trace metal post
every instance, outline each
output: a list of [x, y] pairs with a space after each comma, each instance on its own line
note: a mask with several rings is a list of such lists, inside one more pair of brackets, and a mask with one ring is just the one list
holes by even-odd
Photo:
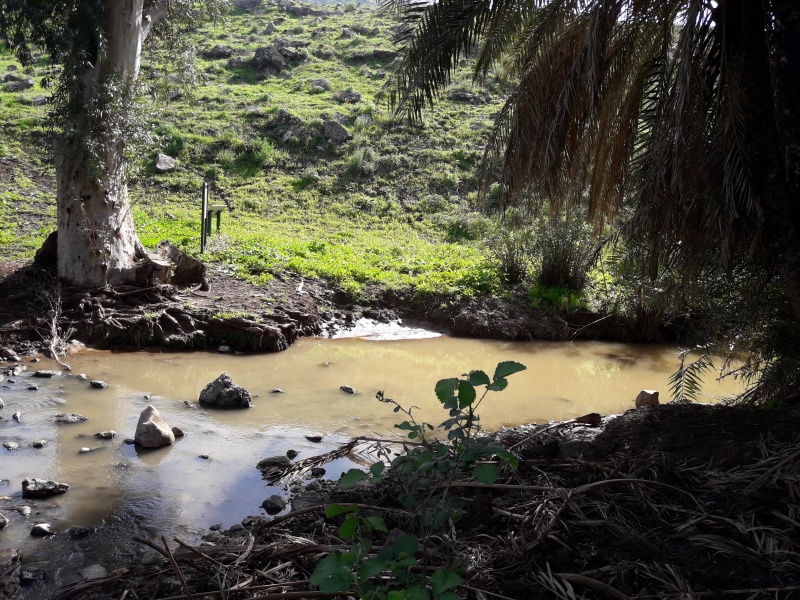
[[208, 209], [209, 189], [208, 181], [204, 181], [202, 185], [201, 231], [200, 254], [204, 253], [208, 235], [207, 233], [208, 217], [207, 213]]

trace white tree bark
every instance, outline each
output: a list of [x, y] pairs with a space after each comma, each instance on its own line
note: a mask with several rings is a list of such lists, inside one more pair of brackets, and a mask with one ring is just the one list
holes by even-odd
[[[77, 115], [68, 131], [64, 132], [56, 148], [58, 243], [58, 275], [62, 280], [84, 287], [95, 287], [128, 283], [148, 284], [155, 280], [168, 280], [168, 265], [153, 261], [140, 244], [136, 235], [129, 202], [124, 158], [125, 140], [111, 129], [103, 128], [92, 158], [81, 141], [89, 122], [86, 115]], [[157, 18], [164, 17], [164, 4], [156, 4], [150, 14], [143, 14], [143, 0], [105, 0], [105, 37], [107, 45], [85, 77], [83, 83], [83, 96], [88, 105], [104, 83], [113, 79], [118, 85], [120, 93], [131, 94], [139, 71], [142, 42]], [[92, 172], [92, 165], [101, 171], [99, 175]]]

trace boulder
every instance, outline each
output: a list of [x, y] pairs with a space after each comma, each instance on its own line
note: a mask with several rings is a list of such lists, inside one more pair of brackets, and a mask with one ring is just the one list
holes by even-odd
[[134, 439], [137, 444], [145, 448], [157, 448], [170, 445], [175, 442], [175, 437], [169, 426], [165, 422], [155, 407], [148, 405], [141, 413], [137, 426]]
[[20, 358], [17, 353], [13, 350], [7, 347], [0, 347], [0, 358], [16, 362], [20, 362]]
[[269, 513], [273, 514], [281, 511], [288, 503], [286, 499], [282, 496], [275, 494], [265, 499], [262, 503], [262, 507]]
[[372, 53], [374, 59], [382, 61], [389, 61], [393, 60], [397, 57], [397, 53], [395, 51], [383, 49], [375, 49]]
[[93, 380], [89, 382], [91, 387], [97, 389], [104, 389], [108, 387], [108, 385], [106, 382], [99, 380]]
[[199, 398], [199, 402], [204, 405], [221, 408], [247, 408], [251, 407], [251, 396], [249, 392], [243, 388], [235, 384], [227, 373], [222, 373], [217, 379], [207, 385], [201, 392]]
[[10, 81], [5, 84], [5, 90], [8, 92], [18, 92], [26, 90], [34, 86], [34, 81], [31, 79], [22, 79], [15, 81]]
[[269, 34], [273, 33], [277, 31], [277, 29], [276, 25], [272, 22], [270, 22], [267, 26], [265, 32], [265, 33]]
[[10, 520], [6, 516], [1, 513], [0, 514], [0, 529], [4, 528], [9, 524]]
[[96, 438], [103, 439], [111, 439], [117, 436], [117, 432], [113, 430], [108, 430], [106, 431], [99, 432], [94, 434]]
[[328, 120], [323, 123], [323, 133], [327, 139], [334, 143], [339, 144], [349, 141], [353, 137], [347, 129], [337, 122], [333, 120]]
[[262, 471], [265, 471], [273, 469], [287, 469], [292, 464], [288, 456], [275, 456], [263, 459], [257, 464], [257, 468]]
[[635, 405], [637, 409], [646, 406], [652, 406], [656, 407], [660, 405], [659, 398], [659, 392], [654, 390], [641, 390], [635, 400]]
[[49, 523], [40, 523], [34, 525], [31, 530], [30, 535], [36, 537], [43, 537], [51, 535], [55, 533], [52, 527]]
[[38, 378], [51, 378], [60, 376], [60, 372], [53, 370], [36, 370], [32, 376]]
[[306, 439], [312, 442], [317, 443], [321, 442], [323, 439], [323, 435], [318, 433], [312, 433], [304, 435]]
[[155, 166], [155, 169], [160, 172], [165, 172], [173, 170], [177, 167], [177, 163], [175, 159], [167, 155], [162, 153], [158, 153]]
[[60, 413], [55, 416], [56, 423], [61, 423], [66, 424], [79, 422], [88, 420], [88, 417], [77, 413]]
[[51, 480], [47, 480], [34, 478], [26, 478], [22, 483], [22, 492], [23, 498], [36, 499], [45, 498], [65, 493], [70, 487], [68, 484], [56, 482]]
[[35, 440], [32, 444], [33, 448], [39, 449], [44, 447], [48, 444], [46, 439], [41, 439], [39, 440]]
[[7, 441], [3, 443], [3, 446], [9, 451], [17, 450], [19, 448], [19, 444], [17, 442], [11, 441]]
[[217, 44], [208, 50], [202, 53], [204, 57], [212, 60], [219, 59], [230, 59], [233, 55], [233, 50], [231, 47]]
[[332, 88], [330, 82], [324, 79], [314, 79], [309, 82], [312, 87], [320, 88], [322, 90], [328, 91]]
[[334, 94], [334, 99], [341, 103], [357, 103], [361, 101], [362, 95], [358, 92], [341, 91]]
[[172, 244], [167, 240], [162, 240], [158, 245], [156, 249], [159, 254], [173, 264], [173, 270], [170, 281], [174, 285], [186, 285], [199, 284], [208, 285], [207, 272], [207, 267], [201, 262], [188, 255]]

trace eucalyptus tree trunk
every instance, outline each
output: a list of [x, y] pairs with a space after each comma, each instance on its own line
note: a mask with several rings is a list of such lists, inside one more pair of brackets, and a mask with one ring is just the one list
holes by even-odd
[[57, 141], [55, 164], [57, 176], [58, 274], [61, 279], [84, 288], [126, 283], [143, 284], [169, 279], [169, 265], [144, 250], [136, 235], [129, 201], [124, 153], [126, 140], [115, 123], [115, 111], [127, 105], [138, 75], [142, 43], [154, 22], [165, 15], [164, 5], [155, 4], [147, 14], [143, 14], [143, 0], [102, 0], [104, 13], [104, 38], [98, 38], [95, 63], [88, 65], [72, 93], [84, 106], [68, 119], [64, 132]]

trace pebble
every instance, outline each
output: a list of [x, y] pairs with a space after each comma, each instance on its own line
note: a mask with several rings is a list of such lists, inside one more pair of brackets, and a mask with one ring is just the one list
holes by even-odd
[[277, 388], [273, 388], [271, 391], [271, 393], [276, 394], [281, 394], [285, 393], [283, 389]]
[[88, 420], [88, 417], [81, 415], [77, 413], [60, 413], [55, 416], [55, 421], [58, 423], [74, 423]]
[[150, 400], [151, 399], [151, 395], [149, 394], [145, 394], [143, 398], [146, 400]]
[[21, 515], [26, 517], [29, 516], [32, 510], [31, 507], [27, 506], [20, 506], [17, 510]]
[[62, 405], [66, 404], [66, 400], [62, 398], [58, 397], [54, 397], [50, 399], [50, 403], [51, 402], [55, 404]]
[[31, 530], [30, 535], [36, 537], [42, 537], [52, 535], [55, 533], [49, 523], [38, 523], [40, 524], [35, 524]]
[[305, 437], [308, 440], [312, 442], [318, 443], [322, 441], [324, 437], [320, 434], [316, 433], [312, 433], [310, 434], [306, 434]]
[[357, 393], [356, 389], [351, 386], [347, 385], [341, 385], [340, 388], [343, 392], [350, 394], [355, 394]]
[[96, 438], [103, 439], [111, 439], [117, 436], [117, 432], [113, 430], [108, 430], [106, 431], [99, 432], [94, 434]]
[[133, 438], [125, 438], [124, 440], [124, 444], [128, 445], [132, 445], [135, 444], [135, 439]]
[[263, 501], [261, 506], [269, 513], [276, 513], [281, 511], [287, 504], [286, 498], [280, 495], [274, 494], [267, 498]]
[[84, 373], [81, 373], [77, 375], [77, 378], [82, 381], [86, 381], [88, 380], [88, 376]]
[[42, 448], [47, 445], [47, 440], [43, 439], [39, 439], [41, 440], [37, 440], [32, 443], [32, 446], [37, 449]]
[[84, 447], [80, 448], [79, 453], [83, 454], [84, 453], [89, 453], [98, 450], [103, 449], [100, 447], [91, 447], [93, 448], [87, 447]]
[[40, 362], [40, 358], [36, 357], [35, 357], [30, 360], [31, 363], [36, 363]]
[[33, 377], [40, 378], [51, 378], [60, 376], [60, 372], [53, 370], [38, 370], [33, 373]]
[[21, 419], [21, 413], [18, 411], [16, 411], [12, 416], [13, 420], [19, 423]]
[[27, 386], [27, 390], [32, 391], [38, 391], [39, 389], [38, 385], [29, 385], [31, 386]]
[[291, 449], [287, 451], [286, 455], [290, 460], [295, 458], [298, 456], [299, 452], [293, 449]]
[[0, 409], [4, 408], [5, 405], [3, 400], [0, 397]]
[[[38, 569], [32, 568], [26, 568], [21, 571], [19, 577], [21, 585], [25, 586], [32, 585], [36, 583], [44, 581], [46, 577], [44, 572]], [[49, 534], [40, 534], [44, 536]], [[34, 536], [33, 532], [30, 533]]]
[[175, 437], [182, 437], [185, 435], [184, 431], [177, 427], [172, 427], [171, 430]]
[[6, 527], [10, 521], [6, 516], [1, 513], [0, 514], [0, 529], [2, 529]]
[[218, 352], [221, 353], [229, 353], [231, 352], [231, 348], [229, 346], [225, 345], [221, 345], [220, 347], [219, 345]]
[[326, 471], [324, 468], [320, 467], [315, 467], [310, 470], [310, 474], [314, 477], [321, 477], [325, 475]]
[[104, 389], [108, 387], [108, 385], [106, 382], [99, 380], [91, 380], [89, 385], [93, 388], [98, 389]]
[[209, 458], [209, 455], [201, 454], [203, 455], [199, 455], [199, 458], [206, 460], [210, 459]]
[[19, 444], [16, 442], [12, 441], [8, 441], [3, 443], [3, 445], [7, 450], [11, 451], [15, 450], [19, 448]]
[[241, 531], [245, 528], [241, 524], [237, 523], [237, 524], [232, 525], [228, 530], [229, 533], [233, 533], [236, 532]]

